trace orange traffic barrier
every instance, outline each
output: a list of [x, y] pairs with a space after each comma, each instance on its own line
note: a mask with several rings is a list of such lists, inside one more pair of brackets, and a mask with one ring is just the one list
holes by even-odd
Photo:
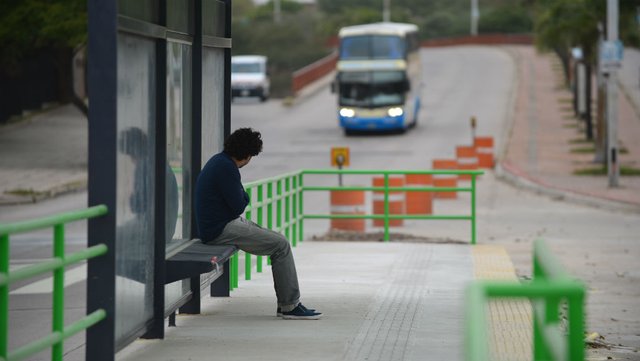
[[[457, 165], [459, 170], [478, 170], [478, 162], [476, 154], [475, 146], [456, 146], [456, 151]], [[472, 176], [470, 175], [459, 175], [457, 179], [464, 180], [471, 180]]]
[[[404, 192], [394, 191], [389, 193], [389, 215], [400, 215], [405, 214], [405, 196]], [[381, 191], [373, 191], [373, 213], [376, 215], [385, 215], [385, 194]], [[403, 177], [389, 177], [389, 187], [404, 187], [405, 182]], [[384, 187], [385, 183], [384, 177], [373, 177], [373, 187]], [[403, 226], [403, 219], [391, 219], [389, 222], [389, 226]], [[379, 227], [384, 227], [384, 219], [374, 219], [373, 225]]]
[[[408, 191], [405, 193], [406, 209], [406, 214], [432, 214], [432, 192], [418, 191]], [[407, 187], [425, 187], [433, 184], [433, 179], [431, 174], [407, 174], [405, 177], [405, 183]]]
[[[433, 174], [433, 183], [434, 187], [457, 187], [457, 175], [447, 175]], [[432, 165], [433, 170], [455, 170], [459, 167], [456, 160], [433, 160]], [[451, 192], [435, 192], [434, 197], [438, 199], [457, 199], [457, 192], [453, 191]]]
[[[332, 215], [346, 214], [365, 215], [365, 191], [349, 190], [333, 190], [330, 194], [330, 209]], [[331, 223], [330, 228], [333, 230], [344, 230], [361, 232], [365, 232], [365, 219], [331, 219]]]
[[478, 160], [478, 164], [479, 168], [493, 169], [494, 165], [494, 161], [493, 150], [494, 144], [493, 137], [475, 137], [474, 142], [474, 147], [475, 147]]

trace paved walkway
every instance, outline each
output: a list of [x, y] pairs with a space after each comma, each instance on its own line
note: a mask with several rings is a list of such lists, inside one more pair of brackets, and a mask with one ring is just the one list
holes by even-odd
[[[491, 246], [470, 247], [466, 245], [445, 244], [346, 242], [303, 242], [295, 251], [297, 266], [302, 282], [303, 302], [308, 306], [320, 307], [326, 316], [321, 321], [286, 321], [275, 316], [272, 278], [269, 272], [255, 275], [252, 281], [240, 280], [240, 287], [227, 299], [203, 297], [202, 315], [177, 315], [177, 328], [169, 328], [164, 340], [138, 340], [117, 355], [120, 361], [196, 360], [212, 359], [239, 360], [369, 360], [463, 360], [463, 311], [465, 285], [476, 278], [515, 279], [513, 267], [503, 247]], [[492, 305], [491, 317], [495, 336], [492, 341], [498, 360], [528, 360], [530, 355], [530, 309], [521, 303], [501, 301]]]
[[[592, 144], [582, 142], [585, 138], [584, 123], [574, 118], [571, 106], [571, 93], [562, 86], [563, 80], [559, 60], [551, 54], [537, 55], [532, 47], [509, 47], [518, 67], [518, 85], [510, 137], [498, 168], [498, 173], [520, 185], [530, 187], [553, 196], [591, 204], [640, 211], [640, 176], [620, 176], [620, 187], [614, 188], [608, 187], [608, 176], [593, 176], [575, 175], [574, 171], [599, 167], [594, 162], [594, 151], [583, 151], [592, 148]], [[632, 88], [633, 83], [625, 82], [630, 91], [619, 92], [619, 142], [628, 152], [620, 154], [620, 165], [639, 169], [640, 165], [640, 115], [635, 109], [640, 109], [640, 92]], [[629, 68], [634, 64], [624, 63]]]

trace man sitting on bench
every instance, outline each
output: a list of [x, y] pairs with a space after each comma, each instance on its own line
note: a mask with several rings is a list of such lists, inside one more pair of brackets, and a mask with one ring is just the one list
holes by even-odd
[[195, 210], [199, 234], [204, 243], [220, 245], [233, 245], [244, 251], [252, 254], [270, 256], [271, 258], [273, 279], [278, 303], [277, 315], [285, 319], [320, 319], [322, 314], [312, 309], [308, 309], [300, 303], [300, 294], [296, 269], [292, 252], [288, 240], [281, 234], [264, 228], [240, 216], [249, 202], [249, 198], [242, 185], [239, 169], [248, 164], [253, 156], [258, 155], [262, 150], [261, 134], [250, 128], [242, 128], [237, 130], [225, 140], [223, 151], [211, 157], [202, 170], [197, 180], [195, 192]]

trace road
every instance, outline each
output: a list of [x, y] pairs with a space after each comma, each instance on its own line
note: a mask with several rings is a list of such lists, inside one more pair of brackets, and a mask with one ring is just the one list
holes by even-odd
[[[432, 159], [453, 157], [455, 146], [470, 143], [469, 117], [476, 116], [478, 120], [477, 135], [494, 135], [500, 152], [508, 134], [516, 69], [508, 49], [481, 47], [461, 47], [423, 50], [424, 71], [423, 109], [416, 128], [405, 133], [346, 137], [337, 125], [335, 98], [326, 88], [292, 107], [285, 107], [278, 99], [262, 103], [246, 100], [236, 101], [232, 107], [232, 129], [249, 126], [262, 131], [265, 150], [241, 171], [245, 182], [304, 168], [327, 168], [330, 164], [330, 147], [335, 146], [350, 146], [352, 169], [429, 169]], [[493, 243], [506, 246], [520, 276], [530, 276], [531, 241], [539, 236], [547, 239], [569, 271], [589, 284], [587, 329], [605, 335], [608, 342], [638, 348], [640, 344], [639, 274], [636, 262], [639, 252], [640, 216], [581, 206], [521, 191], [497, 180], [490, 172], [479, 181], [478, 210], [478, 240], [482, 243]], [[27, 289], [28, 292], [12, 292], [11, 299], [12, 344], [41, 335], [47, 330], [49, 297], [40, 290]], [[86, 206], [86, 193], [79, 193], [32, 205], [0, 207], [0, 218], [11, 220]], [[457, 222], [408, 222], [405, 232], [418, 235], [468, 240], [469, 228]], [[17, 237], [12, 250], [12, 267], [46, 257], [50, 252], [39, 234]], [[84, 282], [80, 280], [69, 287], [69, 319], [83, 312]], [[305, 198], [305, 207], [327, 211], [328, 197], [318, 193]], [[596, 358], [610, 356], [620, 359], [638, 359], [625, 348], [595, 351]], [[83, 244], [84, 224], [79, 223], [69, 229], [72, 250]], [[81, 337], [67, 343], [66, 350], [73, 350], [66, 359], [82, 360]], [[323, 233], [328, 228], [325, 220], [305, 224], [307, 235]], [[463, 196], [461, 203], [436, 205], [436, 212], [443, 210], [464, 211], [468, 204]], [[353, 176], [344, 178], [347, 183], [368, 185], [371, 179]], [[332, 178], [311, 179], [320, 184], [336, 183]]]

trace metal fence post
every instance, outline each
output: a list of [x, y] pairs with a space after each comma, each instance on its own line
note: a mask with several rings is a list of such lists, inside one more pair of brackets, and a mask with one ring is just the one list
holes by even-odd
[[298, 213], [297, 209], [298, 203], [298, 191], [299, 193], [298, 184], [298, 179], [295, 175], [292, 179], [292, 186], [293, 190], [292, 199], [292, 216], [293, 222], [291, 242], [294, 247], [297, 245], [298, 227]]
[[287, 177], [285, 180], [285, 225], [286, 223], [285, 232], [285, 236], [289, 241], [291, 234], [291, 230], [292, 226], [291, 221], [291, 208], [290, 206], [292, 198], [290, 192], [290, 178], [292, 177]]
[[389, 231], [389, 222], [390, 224], [389, 215], [389, 174], [386, 172], [384, 172], [384, 209], [385, 216], [384, 223], [384, 242], [388, 242], [390, 238]]
[[[257, 209], [257, 224], [261, 226], [263, 225], [263, 204], [262, 206], [263, 198], [263, 185], [261, 184], [259, 185], [258, 186], [258, 194], [257, 196], [259, 205]], [[256, 269], [257, 267], [257, 272], [260, 273], [263, 271], [263, 265], [262, 256], [258, 255], [257, 254], [256, 263], [257, 261]]]
[[[65, 266], [57, 267], [53, 272], [53, 287], [52, 310], [52, 332], [63, 334], [64, 330], [64, 278]], [[54, 227], [54, 238], [53, 257], [59, 259], [64, 260], [65, 256], [65, 239], [64, 224], [56, 224]], [[51, 351], [52, 360], [59, 361], [63, 360], [63, 340], [61, 337], [61, 340], [53, 345]]]
[[298, 174], [299, 180], [298, 184], [299, 188], [298, 194], [299, 194], [298, 199], [299, 203], [298, 207], [298, 211], [300, 215], [299, 234], [298, 240], [301, 242], [305, 241], [304, 240], [304, 218], [303, 195], [303, 173], [301, 172]]
[[476, 174], [472, 174], [471, 177], [471, 189], [472, 187], [471, 194], [471, 221], [472, 225], [471, 229], [472, 235], [471, 240], [471, 244], [474, 245], [476, 244]]
[[584, 330], [584, 313], [583, 309], [584, 301], [584, 291], [582, 290], [576, 294], [569, 297], [569, 308], [568, 312], [569, 324], [568, 334], [569, 340], [569, 349], [570, 354], [568, 359], [571, 361], [580, 361], [584, 360], [585, 348], [585, 343], [583, 338]]
[[8, 331], [9, 287], [8, 283], [9, 265], [9, 234], [4, 234], [0, 236], [0, 358], [7, 360], [8, 346]]
[[[251, 254], [247, 252], [245, 252], [245, 280], [251, 280], [251, 276], [252, 260]], [[250, 205], [250, 209], [246, 214], [247, 220], [251, 220], [252, 211], [253, 205], [252, 207], [253, 202], [251, 198], [251, 188], [248, 188], [246, 191], [249, 198]]]

